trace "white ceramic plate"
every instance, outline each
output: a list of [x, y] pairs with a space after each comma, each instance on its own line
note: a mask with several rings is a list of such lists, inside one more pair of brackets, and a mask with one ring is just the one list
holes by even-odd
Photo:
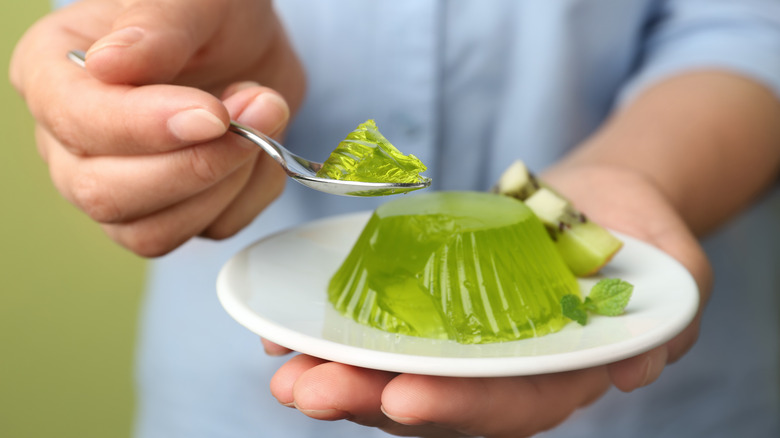
[[541, 374], [589, 367], [612, 362], [639, 354], [667, 341], [689, 324], [698, 307], [698, 291], [692, 277], [678, 262], [650, 245], [624, 235], [624, 247], [597, 278], [579, 280], [585, 294], [600, 277], [617, 277], [635, 284], [634, 293], [624, 315], [613, 317], [591, 316], [586, 326], [571, 323], [559, 332], [538, 338], [493, 344], [471, 345], [392, 334], [356, 323], [335, 311], [328, 302], [326, 288], [330, 278], [347, 255], [371, 213], [360, 213], [321, 220], [265, 238], [244, 249], [229, 260], [220, 272], [217, 283], [218, 296], [224, 308], [238, 322], [253, 332], [280, 345], [305, 354], [362, 367], [398, 372], [447, 376], [480, 377]]

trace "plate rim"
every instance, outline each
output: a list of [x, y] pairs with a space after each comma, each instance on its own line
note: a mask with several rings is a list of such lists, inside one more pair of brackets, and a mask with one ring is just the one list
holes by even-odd
[[[247, 245], [236, 253], [222, 266], [217, 277], [217, 297], [225, 311], [235, 320], [250, 331], [278, 344], [295, 351], [324, 359], [361, 367], [393, 372], [456, 377], [497, 377], [542, 374], [582, 369], [606, 364], [629, 358], [650, 350], [670, 340], [688, 326], [698, 312], [699, 302], [698, 288], [690, 272], [675, 259], [648, 243], [622, 233], [612, 231], [628, 245], [637, 246], [660, 254], [669, 262], [673, 263], [685, 275], [691, 289], [690, 301], [685, 309], [674, 322], [631, 338], [631, 348], [623, 347], [624, 342], [610, 343], [586, 349], [531, 356], [485, 357], [449, 357], [417, 355], [369, 349], [303, 333], [256, 314], [239, 295], [231, 283], [237, 281], [231, 275], [255, 247], [282, 235], [351, 220], [367, 220], [373, 211], [361, 211], [317, 219], [264, 236]], [[551, 337], [554, 333], [540, 338], [530, 338], [511, 342], [520, 342]], [[331, 308], [339, 317], [350, 320]], [[380, 330], [372, 327], [361, 326], [365, 329]], [[574, 329], [588, 329], [578, 326]]]

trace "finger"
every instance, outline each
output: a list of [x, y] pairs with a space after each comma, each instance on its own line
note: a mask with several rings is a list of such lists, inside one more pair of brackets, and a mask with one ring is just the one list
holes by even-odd
[[[286, 176], [281, 166], [265, 153], [260, 153], [256, 158], [250, 179], [233, 201], [211, 225], [204, 231], [203, 236], [218, 239], [229, 237], [245, 227], [263, 210], [282, 193], [286, 180]], [[252, 83], [245, 83], [230, 89], [237, 92], [228, 100], [236, 103], [231, 110], [231, 116], [243, 124], [253, 127], [272, 136], [278, 136], [285, 127], [290, 115], [289, 109], [284, 101], [278, 94]]]
[[299, 355], [289, 361], [277, 371], [271, 381], [271, 392], [279, 402], [287, 406], [293, 406], [306, 415], [321, 420], [336, 420], [348, 418], [359, 421], [363, 424], [375, 426], [389, 423], [388, 419], [381, 413], [380, 404], [382, 390], [386, 384], [394, 375], [390, 373], [360, 368], [303, 355]]
[[76, 71], [62, 76], [71, 76], [72, 81], [66, 84], [61, 79], [46, 85], [51, 92], [46, 103], [33, 99], [30, 105], [36, 119], [49, 129], [70, 153], [83, 156], [156, 154], [170, 151], [219, 138], [226, 133], [229, 123], [228, 113], [220, 101], [206, 92], [192, 88], [163, 85], [148, 86], [135, 88], [126, 86], [109, 86], [90, 78], [76, 77], [87, 73]]
[[609, 374], [612, 382], [617, 388], [625, 392], [629, 392], [653, 382], [660, 376], [668, 361], [668, 347], [663, 345], [640, 355], [614, 363], [608, 365]]
[[279, 164], [266, 154], [261, 153], [256, 159], [252, 168], [251, 175], [241, 191], [225, 209], [200, 235], [212, 239], [224, 239], [234, 235], [248, 225], [283, 192], [286, 182], [286, 175]]
[[[79, 155], [114, 155], [162, 152], [217, 138], [226, 133], [229, 116], [219, 99], [203, 91], [191, 88], [176, 86], [131, 87], [126, 85], [110, 85], [95, 79], [84, 70], [67, 59], [65, 54], [71, 49], [89, 44], [105, 25], [92, 23], [87, 19], [101, 13], [112, 13], [107, 2], [80, 2], [75, 6], [59, 12], [37, 24], [25, 35], [14, 53], [11, 70], [12, 82], [25, 98], [34, 117], [41, 123], [72, 153]], [[84, 5], [96, 6], [84, 12]], [[78, 13], [85, 12], [86, 18]]]
[[293, 351], [292, 350], [274, 343], [263, 338], [261, 340], [264, 350], [268, 355], [273, 356], [280, 356], [288, 354]]
[[246, 182], [251, 174], [252, 166], [248, 164], [239, 168], [218, 184], [180, 203], [145, 217], [125, 223], [103, 225], [103, 230], [114, 240], [135, 253], [144, 257], [157, 257], [169, 252], [203, 231], [234, 198]]
[[85, 157], [74, 155], [63, 149], [49, 133], [40, 134], [50, 146], [47, 153], [51, 176], [55, 185], [65, 198], [89, 215], [93, 220], [103, 223], [119, 223], [137, 219], [182, 201], [215, 185], [242, 166], [249, 164], [257, 154], [256, 148], [251, 148], [234, 138], [206, 143], [162, 154], [126, 156], [107, 156]]
[[[408, 426], [394, 422], [381, 413], [381, 408], [374, 399], [377, 395], [378, 388], [374, 387], [372, 396], [368, 401], [369, 409], [358, 417], [355, 413], [366, 411], [366, 406], [362, 406], [353, 412], [344, 411], [354, 404], [364, 402], [359, 398], [344, 402], [336, 400], [340, 398], [350, 400], [354, 394], [360, 395], [366, 388], [350, 386], [356, 391], [353, 395], [341, 390], [338, 395], [330, 393], [331, 399], [329, 403], [316, 396], [317, 391], [328, 391], [333, 379], [346, 378], [351, 376], [337, 372], [342, 366], [318, 368], [331, 363], [325, 360], [305, 355], [300, 355], [293, 358], [280, 368], [271, 379], [270, 385], [271, 393], [282, 405], [297, 408], [308, 415], [321, 420], [329, 420], [348, 419], [357, 423], [380, 428], [395, 435], [402, 436], [422, 436], [434, 438], [459, 437], [463, 435], [440, 429], [434, 426]], [[382, 386], [391, 375], [380, 377], [378, 386]], [[329, 370], [337, 370], [336, 374], [328, 375]], [[296, 394], [301, 396], [301, 401], [296, 401]], [[372, 370], [363, 370], [373, 375]], [[360, 368], [347, 371], [360, 371]], [[361, 378], [356, 383], [360, 385]]]
[[[162, 154], [127, 156], [80, 157], [69, 153], [59, 146], [50, 138], [48, 143], [53, 145], [48, 153], [51, 172], [55, 185], [66, 198], [83, 210], [94, 220], [105, 223], [123, 222], [135, 219], [165, 208], [203, 191], [217, 183], [241, 166], [252, 162], [259, 152], [257, 147], [236, 136], [226, 136], [217, 141], [197, 145]], [[287, 121], [288, 113], [286, 105], [277, 95], [264, 88], [256, 88], [236, 95], [225, 102], [228, 108], [233, 108], [237, 115], [248, 112], [253, 114], [253, 122], [256, 126], [273, 128]], [[273, 171], [264, 172], [268, 199], [263, 206], [280, 193], [283, 184], [274, 184]], [[235, 232], [251, 220], [254, 216], [241, 221], [233, 220], [225, 221], [225, 225], [233, 227], [231, 231]], [[256, 201], [262, 200], [264, 193], [258, 194]]]
[[[285, 81], [273, 81], [276, 75], [290, 73], [288, 60], [283, 58], [292, 53], [281, 26], [268, 1], [240, 2], [217, 2], [210, 0], [193, 0], [186, 2], [175, 0], [128, 0], [111, 25], [110, 32], [94, 43], [87, 52], [87, 68], [96, 77], [108, 83], [127, 83], [137, 85], [159, 83], [173, 83], [196, 86], [216, 93], [223, 88], [230, 78], [241, 77], [258, 79], [277, 88]], [[263, 58], [260, 76], [248, 73]], [[271, 56], [275, 61], [267, 62]]]
[[102, 2], [82, 1], [60, 9], [42, 18], [29, 28], [17, 44], [12, 55], [9, 71], [11, 82], [18, 91], [24, 95], [26, 91], [35, 90], [30, 84], [45, 84], [37, 76], [53, 76], [58, 70], [49, 70], [53, 67], [71, 64], [65, 57], [69, 50], [85, 49], [98, 38], [110, 30], [110, 17], [114, 16], [118, 7], [115, 2], [106, 1]]
[[290, 407], [294, 407], [295, 397], [294, 399], [293, 389], [297, 380], [303, 373], [316, 366], [327, 362], [326, 360], [306, 355], [298, 355], [288, 361], [275, 373], [270, 382], [270, 389], [273, 396], [282, 404]]
[[699, 313], [689, 325], [678, 335], [669, 342], [641, 355], [608, 365], [609, 374], [614, 385], [619, 389], [625, 392], [629, 392], [654, 382], [661, 374], [666, 365], [675, 361], [691, 348], [698, 337], [702, 309], [700, 308]]
[[674, 362], [684, 355], [696, 342], [699, 334], [702, 315], [707, 303], [713, 287], [713, 274], [712, 267], [704, 251], [696, 239], [682, 223], [677, 228], [655, 234], [651, 242], [655, 245], [680, 262], [691, 274], [699, 290], [700, 302], [695, 316], [690, 324], [679, 334], [666, 344], [667, 353], [666, 362], [670, 363]]
[[27, 93], [29, 107], [37, 121], [44, 125], [71, 154], [84, 156], [148, 154], [165, 152], [221, 137], [227, 130], [230, 115], [219, 100], [204, 91], [186, 87], [159, 85], [134, 88], [127, 86], [110, 86], [91, 78], [82, 69], [65, 61], [59, 67], [61, 74], [54, 78], [40, 76], [41, 83], [30, 82], [28, 85], [36, 90]]
[[677, 336], [667, 343], [668, 353], [668, 363], [673, 363], [682, 357], [687, 351], [691, 349], [697, 340], [700, 331], [703, 308], [701, 305], [697, 314], [689, 325]]
[[356, 367], [335, 362], [325, 362], [303, 372], [296, 380], [293, 389], [294, 406], [308, 417], [324, 420], [349, 419], [360, 424], [377, 427], [388, 424], [388, 418], [381, 412], [381, 397], [384, 387], [396, 374], [386, 372]]
[[181, 71], [188, 62], [214, 34], [223, 22], [227, 8], [224, 3], [207, 0], [192, 0], [184, 2], [173, 0], [136, 0], [126, 2], [111, 24], [111, 32], [93, 43], [87, 52], [87, 68], [92, 75], [102, 81], [110, 83], [150, 84], [171, 82]]
[[234, 84], [227, 89], [224, 96], [225, 104], [231, 118], [251, 127], [255, 128], [266, 134], [274, 136], [281, 134], [290, 118], [290, 110], [285, 100], [275, 91], [267, 87], [263, 87], [255, 82], [248, 81]]
[[609, 386], [609, 379], [604, 366], [578, 371], [538, 376], [482, 379], [451, 378], [403, 374], [397, 377], [387, 385], [382, 396], [382, 405], [385, 412], [396, 422], [413, 425], [432, 424], [464, 433], [490, 437], [516, 437], [529, 436], [552, 427], [567, 418], [574, 410], [591, 402], [601, 395]]

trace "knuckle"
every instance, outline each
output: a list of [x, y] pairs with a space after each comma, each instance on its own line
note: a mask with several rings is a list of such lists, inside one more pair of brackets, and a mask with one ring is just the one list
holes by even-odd
[[211, 161], [203, 152], [202, 148], [196, 146], [188, 148], [187, 158], [188, 156], [188, 167], [194, 176], [207, 185], [210, 185], [219, 180], [220, 175]]
[[55, 109], [48, 115], [47, 126], [50, 133], [62, 146], [72, 154], [78, 156], [86, 156], [88, 152], [86, 148], [81, 141], [78, 134], [78, 130], [72, 122], [72, 119], [61, 111]]
[[114, 240], [127, 249], [142, 257], [149, 258], [153, 258], [162, 256], [168, 253], [177, 247], [179, 243], [171, 241], [169, 237], [159, 232], [159, 227], [146, 224], [120, 224], [113, 234]]
[[269, 194], [271, 198], [269, 202], [274, 200], [280, 196], [283, 192], [286, 186], [287, 179], [285, 174], [279, 169], [273, 169], [277, 171], [276, 174], [269, 178], [267, 188]]
[[238, 233], [242, 228], [242, 226], [233, 224], [226, 221], [222, 221], [218, 220], [205, 229], [201, 236], [213, 240], [223, 240], [231, 237]]
[[283, 193], [287, 182], [287, 176], [283, 169], [267, 154], [263, 154], [258, 157], [256, 165], [256, 172], [261, 172], [263, 175], [262, 181], [263, 187], [263, 193], [265, 197], [265, 202], [269, 204]]
[[108, 188], [104, 186], [96, 175], [88, 173], [79, 173], [73, 179], [70, 190], [74, 203], [84, 211], [89, 217], [98, 222], [103, 223], [110, 223], [118, 221], [122, 218], [122, 212]]

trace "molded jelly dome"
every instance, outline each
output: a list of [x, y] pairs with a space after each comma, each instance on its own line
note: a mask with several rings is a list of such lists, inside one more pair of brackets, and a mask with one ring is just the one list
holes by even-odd
[[565, 294], [580, 295], [578, 283], [561, 258], [542, 223], [521, 201], [501, 195], [477, 192], [434, 192], [395, 199], [376, 209], [347, 257], [329, 284], [329, 298], [337, 310], [361, 323], [394, 333], [441, 339], [451, 339], [463, 343], [482, 343], [507, 341], [542, 335], [560, 330], [569, 320], [561, 315], [560, 299]]

